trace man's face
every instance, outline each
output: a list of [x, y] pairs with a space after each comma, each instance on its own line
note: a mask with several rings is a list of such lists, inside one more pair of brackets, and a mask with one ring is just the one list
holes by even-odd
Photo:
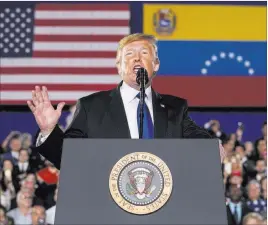
[[30, 192], [26, 191], [24, 192], [23, 193], [20, 200], [19, 205], [20, 205], [26, 208], [30, 208], [32, 206], [33, 198], [32, 194]]
[[154, 72], [157, 72], [159, 68], [159, 63], [156, 57], [154, 48], [149, 42], [145, 40], [140, 40], [142, 41], [135, 41], [126, 45], [122, 50], [121, 55], [121, 57], [119, 65], [119, 72], [125, 82], [132, 87], [137, 88], [140, 86], [136, 83], [136, 79], [138, 68], [142, 67], [146, 69], [148, 73], [149, 83], [150, 83], [154, 76]]
[[31, 137], [28, 137], [28, 138], [24, 140], [22, 144], [23, 146], [23, 148], [27, 149], [31, 146], [32, 142], [32, 141]]
[[258, 144], [258, 148], [259, 152], [261, 152], [266, 148], [266, 144], [265, 140], [260, 140]]
[[12, 170], [13, 169], [13, 165], [11, 161], [9, 160], [5, 160], [3, 164], [3, 169], [6, 170], [7, 169]]
[[258, 160], [256, 163], [256, 170], [260, 173], [266, 172], [265, 171], [266, 167], [265, 162], [264, 160]]
[[17, 152], [21, 149], [22, 143], [21, 144], [21, 139], [17, 138], [15, 138], [11, 140], [10, 143], [10, 147], [12, 151], [16, 151]]
[[241, 159], [245, 156], [245, 153], [243, 147], [239, 146], [238, 145], [235, 149], [235, 152], [239, 154]]
[[254, 148], [252, 142], [249, 142], [249, 141], [245, 143], [245, 152], [247, 155], [251, 155], [253, 150], [254, 150]]
[[257, 200], [259, 198], [260, 194], [260, 187], [258, 185], [254, 184], [250, 184], [248, 191], [248, 193], [249, 199], [253, 200]]
[[257, 149], [259, 154], [261, 158], [266, 160], [267, 158], [267, 154], [266, 141], [264, 140], [260, 140], [258, 143]]
[[32, 174], [28, 174], [23, 183], [23, 186], [31, 191], [34, 191], [35, 189], [36, 180], [34, 175]]
[[230, 190], [230, 196], [231, 200], [235, 202], [239, 202], [240, 201], [242, 196], [242, 192], [241, 189], [236, 186], [232, 186]]
[[29, 158], [29, 155], [27, 150], [21, 150], [19, 156], [19, 161], [22, 162], [27, 162]]
[[233, 133], [230, 135], [230, 139], [235, 142], [236, 140], [236, 135], [237, 134]]
[[38, 220], [41, 219], [45, 220], [46, 219], [46, 215], [44, 207], [40, 206], [34, 206], [32, 212], [32, 220], [33, 224], [38, 224]]
[[211, 130], [215, 133], [219, 131], [220, 129], [220, 125], [219, 121], [215, 121], [215, 123], [214, 121], [211, 127]]
[[27, 175], [26, 180], [34, 182], [36, 182], [36, 178], [34, 174], [31, 173]]
[[243, 180], [241, 176], [231, 176], [230, 181], [231, 184], [236, 185], [241, 185]]

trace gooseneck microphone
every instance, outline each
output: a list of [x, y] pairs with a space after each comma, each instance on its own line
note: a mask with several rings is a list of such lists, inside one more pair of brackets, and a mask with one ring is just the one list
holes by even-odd
[[149, 81], [148, 74], [145, 68], [140, 68], [137, 72], [136, 82], [140, 85], [140, 97], [139, 106], [140, 104], [139, 116], [140, 120], [139, 121], [139, 139], [142, 139], [143, 135], [143, 125], [144, 111], [144, 107], [145, 91], [145, 87], [148, 83]]

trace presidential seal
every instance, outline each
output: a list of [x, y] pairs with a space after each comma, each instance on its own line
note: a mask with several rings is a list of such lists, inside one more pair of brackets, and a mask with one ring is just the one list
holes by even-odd
[[109, 178], [109, 186], [111, 195], [113, 199], [117, 204], [120, 207], [126, 211], [135, 214], [148, 214], [158, 210], [164, 206], [170, 197], [172, 190], [172, 186], [173, 184], [171, 172], [165, 162], [158, 157], [150, 153], [144, 152], [136, 152], [127, 155], [122, 158], [114, 165]]

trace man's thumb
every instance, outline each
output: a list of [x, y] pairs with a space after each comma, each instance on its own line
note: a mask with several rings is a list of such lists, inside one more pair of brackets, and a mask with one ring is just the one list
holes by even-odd
[[61, 114], [63, 108], [65, 104], [65, 102], [62, 102], [58, 104], [57, 107], [57, 111]]

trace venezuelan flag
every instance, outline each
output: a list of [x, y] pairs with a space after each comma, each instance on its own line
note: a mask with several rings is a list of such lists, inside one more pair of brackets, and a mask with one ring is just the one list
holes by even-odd
[[266, 106], [266, 83], [267, 63], [266, 48], [267, 50], [266, 33], [266, 5], [242, 5], [184, 4], [177, 4], [144, 4], [143, 27], [143, 32], [147, 34], [153, 34], [158, 38], [159, 42], [160, 69], [155, 84], [161, 91], [170, 93], [187, 98], [190, 104], [196, 106]]

